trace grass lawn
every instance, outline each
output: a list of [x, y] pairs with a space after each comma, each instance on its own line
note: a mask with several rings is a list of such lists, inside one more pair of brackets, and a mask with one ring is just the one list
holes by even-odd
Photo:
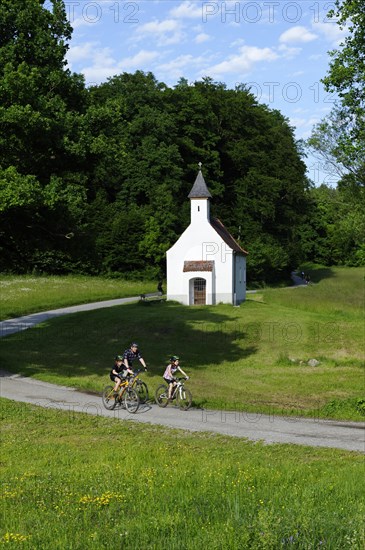
[[[122, 352], [133, 339], [139, 342], [150, 370], [144, 377], [152, 392], [160, 382], [166, 360], [172, 354], [181, 355], [183, 368], [191, 377], [189, 384], [196, 406], [353, 420], [363, 420], [365, 411], [364, 329], [363, 321], [364, 291], [363, 269], [358, 268], [317, 269], [312, 267], [311, 278], [316, 284], [297, 288], [266, 290], [248, 296], [248, 300], [239, 307], [224, 305], [187, 308], [173, 302], [147, 304], [137, 303], [59, 318], [1, 340], [1, 363], [4, 369], [25, 374], [39, 379], [99, 392], [109, 380], [108, 376], [114, 354]], [[314, 358], [320, 363], [316, 366], [309, 366], [307, 361]]]
[[157, 282], [145, 281], [128, 281], [120, 279], [111, 279], [100, 277], [76, 276], [77, 275], [61, 276], [12, 276], [0, 275], [0, 320], [47, 310], [96, 301], [133, 296], [137, 296], [142, 293], [152, 292], [156, 291]]
[[67, 549], [192, 550], [199, 548], [239, 550], [276, 550], [280, 548], [362, 550], [365, 544], [364, 523], [365, 501], [363, 487], [364, 458], [362, 454], [330, 449], [319, 449], [290, 445], [267, 445], [206, 433], [192, 433], [129, 422], [45, 409], [2, 399], [0, 403], [2, 428], [2, 451], [1, 474], [3, 489], [1, 496], [2, 522], [0, 529], [0, 544], [11, 548], [63, 550]]

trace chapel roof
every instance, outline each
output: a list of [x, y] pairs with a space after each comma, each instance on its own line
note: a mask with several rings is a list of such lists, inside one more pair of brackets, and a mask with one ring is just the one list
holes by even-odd
[[246, 255], [249, 253], [243, 249], [237, 242], [218, 218], [212, 218], [210, 221], [211, 225], [219, 235], [222, 239], [233, 251]]
[[211, 198], [212, 196], [209, 191], [206, 184], [201, 170], [199, 170], [199, 171], [193, 186], [188, 196], [188, 198], [192, 199], [193, 198]]
[[209, 272], [213, 271], [214, 263], [214, 261], [184, 261], [183, 273], [184, 272], [205, 271]]

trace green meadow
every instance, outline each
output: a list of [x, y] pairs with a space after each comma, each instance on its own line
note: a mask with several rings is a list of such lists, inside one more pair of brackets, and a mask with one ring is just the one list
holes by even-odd
[[137, 296], [142, 293], [153, 292], [157, 289], [157, 282], [143, 281], [133, 281], [100, 277], [93, 277], [78, 275], [58, 276], [16, 275], [0, 275], [0, 320], [47, 310], [97, 301], [122, 298], [132, 296]]
[[341, 549], [362, 550], [365, 544], [364, 527], [365, 498], [363, 488], [364, 458], [362, 454], [330, 449], [319, 449], [290, 445], [267, 445], [206, 433], [192, 433], [130, 422], [46, 409], [1, 399], [2, 443], [1, 479], [4, 485], [1, 496], [2, 520], [0, 545], [5, 547], [44, 550], [124, 549], [133, 550], [194, 550], [198, 548], [241, 550], [246, 549]]
[[[247, 301], [239, 307], [223, 305], [188, 308], [173, 302], [136, 303], [57, 318], [1, 341], [1, 363], [4, 369], [40, 379], [98, 393], [109, 380], [108, 376], [115, 354], [123, 352], [132, 340], [138, 341], [150, 369], [144, 376], [152, 393], [160, 382], [166, 361], [171, 354], [180, 354], [183, 369], [192, 377], [189, 383], [195, 406], [350, 420], [363, 420], [365, 416], [364, 320], [364, 271], [360, 268], [323, 268], [311, 266], [311, 277], [314, 284], [294, 288], [266, 289], [247, 295]], [[319, 362], [314, 367], [308, 363], [312, 358]], [[3, 287], [4, 295], [11, 285]], [[58, 290], [64, 300], [64, 290]]]
[[[123, 549], [127, 550], [264, 549], [363, 549], [365, 545], [364, 523], [365, 499], [363, 488], [364, 454], [338, 450], [290, 445], [271, 445], [207, 433], [194, 433], [64, 411], [51, 410], [0, 398], [2, 444], [0, 470], [2, 479], [0, 546], [33, 550]], [[363, 312], [363, 270], [338, 268], [325, 271], [312, 265], [313, 285], [298, 288], [264, 289], [253, 294], [239, 307], [225, 306], [187, 308], [173, 302], [137, 303], [61, 317], [0, 340], [0, 362], [5, 370], [98, 393], [107, 382], [113, 356], [137, 338], [150, 368], [143, 376], [152, 391], [159, 384], [168, 355], [180, 353], [183, 367], [188, 373], [195, 406], [364, 421], [365, 395]], [[34, 281], [33, 311], [75, 303], [77, 296], [67, 293], [60, 277], [57, 292], [48, 279]], [[1, 288], [9, 311], [29, 312], [29, 302], [22, 310], [24, 280], [4, 278]], [[138, 292], [134, 282], [126, 291], [120, 281], [106, 282], [118, 286], [106, 297], [100, 279], [87, 282], [94, 289], [91, 301], [148, 291], [145, 284]], [[307, 361], [314, 358], [320, 363], [311, 367]]]

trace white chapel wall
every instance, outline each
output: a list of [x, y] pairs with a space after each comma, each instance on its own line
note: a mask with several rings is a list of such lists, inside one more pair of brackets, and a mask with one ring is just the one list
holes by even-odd
[[[233, 303], [232, 289], [233, 271], [233, 255], [232, 251], [225, 242], [221, 240], [219, 236], [209, 223], [202, 226], [190, 225], [175, 244], [167, 253], [167, 298], [178, 301], [185, 304], [189, 304], [189, 279], [193, 276], [200, 276], [207, 280], [207, 300], [210, 295], [209, 303]], [[184, 261], [214, 261], [214, 269], [213, 274], [208, 272], [198, 274], [190, 272], [183, 273]]]

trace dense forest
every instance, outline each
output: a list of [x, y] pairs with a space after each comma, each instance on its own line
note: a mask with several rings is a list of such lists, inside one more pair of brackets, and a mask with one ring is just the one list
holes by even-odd
[[69, 71], [65, 59], [72, 33], [62, 0], [52, 0], [52, 12], [45, 8], [41, 0], [2, 0], [0, 8], [0, 272], [79, 273], [153, 277], [162, 277], [165, 269], [165, 253], [189, 223], [190, 205], [187, 197], [197, 174], [198, 162], [202, 162], [204, 176], [212, 195], [212, 213], [223, 221], [232, 234], [248, 252], [248, 282], [270, 281], [284, 277], [301, 262], [307, 260], [328, 264], [365, 265], [365, 246], [364, 185], [344, 173], [337, 188], [315, 187], [306, 176], [304, 144], [295, 140], [293, 128], [281, 113], [259, 103], [244, 84], [233, 89], [207, 78], [192, 84], [182, 79], [171, 89], [148, 73], [120, 74], [97, 86], [86, 88], [83, 76]]

